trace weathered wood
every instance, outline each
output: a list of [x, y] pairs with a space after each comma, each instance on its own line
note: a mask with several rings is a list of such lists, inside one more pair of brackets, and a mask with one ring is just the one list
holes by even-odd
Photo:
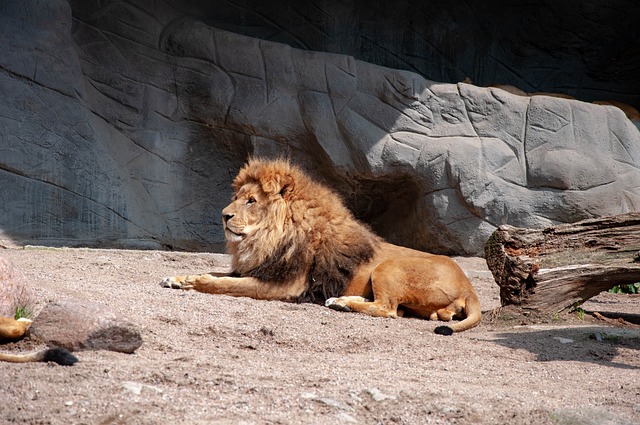
[[570, 224], [554, 226], [542, 230], [524, 229], [505, 225], [498, 228], [489, 239], [485, 248], [485, 257], [488, 265], [499, 287], [502, 305], [517, 305], [544, 313], [555, 313], [582, 303], [592, 297], [617, 285], [631, 284], [640, 281], [640, 213], [630, 213], [621, 215], [590, 219]]

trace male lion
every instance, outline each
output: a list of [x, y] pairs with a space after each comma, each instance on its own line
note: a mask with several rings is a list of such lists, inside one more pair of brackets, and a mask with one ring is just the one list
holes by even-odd
[[231, 203], [222, 212], [227, 248], [232, 257], [233, 273], [228, 276], [209, 274], [169, 277], [160, 284], [166, 287], [267, 300], [279, 300], [303, 302], [321, 302], [336, 310], [360, 312], [374, 316], [395, 317], [405, 314], [436, 320], [448, 321], [455, 317], [467, 317], [453, 325], [436, 327], [436, 333], [449, 334], [475, 327], [481, 319], [481, 307], [474, 289], [461, 269], [449, 257], [430, 254], [390, 244], [375, 235], [367, 226], [355, 219], [334, 191], [313, 181], [298, 168], [286, 160], [251, 159], [240, 171], [233, 183], [235, 194]]

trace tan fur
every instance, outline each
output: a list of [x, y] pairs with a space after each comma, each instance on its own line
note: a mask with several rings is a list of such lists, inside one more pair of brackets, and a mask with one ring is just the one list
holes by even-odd
[[16, 340], [22, 338], [26, 333], [32, 322], [30, 319], [22, 318], [17, 320], [12, 318], [4, 317], [0, 317], [0, 340]]
[[18, 354], [0, 353], [0, 361], [15, 363], [39, 362], [44, 361], [46, 353], [48, 349], [42, 349], [37, 351], [29, 353], [23, 354]]
[[[21, 319], [17, 320], [5, 317], [0, 317], [0, 340], [17, 340], [23, 338], [32, 322], [30, 319]], [[41, 352], [26, 354], [12, 354], [0, 353], [0, 361], [17, 362], [22, 362], [41, 361], [41, 358], [45, 350]]]
[[491, 84], [491, 85], [487, 87], [493, 88], [497, 88], [508, 92], [515, 95], [524, 96], [528, 96], [527, 93], [520, 89], [512, 85], [504, 84]]
[[477, 325], [481, 318], [480, 304], [472, 285], [454, 261], [445, 256], [434, 255], [386, 243], [372, 232], [367, 226], [355, 219], [336, 194], [326, 187], [313, 181], [299, 169], [285, 160], [252, 159], [240, 171], [233, 183], [235, 195], [231, 203], [222, 212], [228, 251], [231, 255], [234, 272], [229, 277], [210, 274], [171, 277], [162, 280], [162, 286], [267, 300], [305, 301], [324, 303], [334, 309], [360, 312], [374, 316], [395, 317], [405, 314], [448, 321], [455, 317], [465, 319], [450, 326], [452, 331], [462, 331]]
[[576, 100], [577, 99], [573, 96], [562, 93], [542, 92], [534, 92], [532, 93], [528, 93], [529, 96], [546, 96], [560, 98], [572, 100]]
[[[61, 348], [46, 348], [29, 353], [21, 354], [12, 354], [0, 352], [0, 361], [17, 363], [36, 362], [54, 362], [63, 365], [71, 365], [77, 362], [77, 358], [65, 349]], [[28, 329], [33, 322], [30, 319], [22, 318], [16, 320], [11, 318], [4, 317], [0, 317], [0, 341], [7, 340], [13, 341], [23, 338], [27, 333]]]

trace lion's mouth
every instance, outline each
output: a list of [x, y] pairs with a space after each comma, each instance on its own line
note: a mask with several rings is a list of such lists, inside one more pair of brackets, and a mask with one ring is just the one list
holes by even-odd
[[225, 236], [227, 240], [232, 241], [239, 241], [244, 237], [244, 233], [238, 233], [232, 230], [228, 227], [226, 227], [225, 230]]

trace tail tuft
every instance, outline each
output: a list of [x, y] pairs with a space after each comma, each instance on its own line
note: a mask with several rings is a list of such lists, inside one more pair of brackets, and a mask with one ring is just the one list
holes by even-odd
[[435, 333], [441, 335], [449, 336], [453, 334], [454, 332], [452, 328], [448, 326], [439, 326], [434, 329], [434, 331]]
[[50, 361], [58, 364], [67, 366], [72, 365], [78, 361], [76, 357], [67, 350], [63, 348], [50, 348], [45, 352], [43, 361], [48, 362]]

